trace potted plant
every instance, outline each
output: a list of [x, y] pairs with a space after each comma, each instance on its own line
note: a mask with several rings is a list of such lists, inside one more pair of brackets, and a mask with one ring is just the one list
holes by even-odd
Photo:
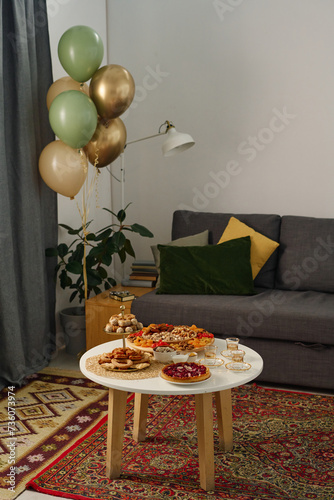
[[[61, 243], [53, 248], [47, 248], [45, 252], [47, 257], [58, 256], [58, 262], [55, 268], [55, 281], [59, 276], [59, 282], [62, 289], [68, 288], [74, 292], [70, 295], [70, 302], [77, 298], [80, 304], [90, 297], [92, 293], [95, 295], [116, 285], [116, 281], [110, 274], [109, 269], [114, 255], [118, 255], [122, 263], [126, 260], [127, 255], [136, 257], [130, 240], [126, 237], [127, 232], [137, 233], [144, 237], [153, 237], [152, 233], [145, 227], [136, 223], [130, 225], [125, 224], [127, 204], [125, 209], [120, 210], [117, 214], [106, 208], [103, 208], [114, 216], [117, 221], [93, 233], [88, 230], [92, 221], [85, 223], [78, 229], [74, 229], [65, 224], [59, 224], [74, 238], [71, 244]], [[79, 306], [66, 309], [60, 312], [60, 320], [67, 338], [66, 350], [70, 353], [80, 352], [84, 348], [85, 336], [85, 325], [84, 306]]]

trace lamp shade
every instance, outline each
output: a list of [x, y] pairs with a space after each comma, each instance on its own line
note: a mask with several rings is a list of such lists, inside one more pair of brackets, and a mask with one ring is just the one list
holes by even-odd
[[162, 145], [162, 151], [164, 157], [172, 156], [177, 153], [187, 150], [195, 144], [195, 142], [189, 134], [177, 132], [174, 126], [173, 126], [168, 129], [166, 138]]

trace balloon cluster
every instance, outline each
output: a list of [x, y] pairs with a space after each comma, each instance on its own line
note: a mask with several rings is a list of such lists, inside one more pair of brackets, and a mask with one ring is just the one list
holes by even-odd
[[[124, 150], [127, 136], [125, 126], [119, 116], [127, 110], [134, 98], [135, 84], [132, 76], [124, 67], [114, 64], [99, 67], [103, 59], [104, 49], [100, 36], [88, 26], [74, 26], [66, 31], [60, 39], [58, 46], [58, 56], [62, 66], [68, 75], [56, 81], [50, 86], [47, 96], [47, 104], [51, 128], [58, 138], [43, 149], [39, 159], [39, 171], [45, 183], [59, 194], [72, 198], [79, 192], [86, 179], [88, 168], [88, 161], [96, 167], [103, 167], [114, 161]], [[85, 83], [90, 79], [90, 84]]]

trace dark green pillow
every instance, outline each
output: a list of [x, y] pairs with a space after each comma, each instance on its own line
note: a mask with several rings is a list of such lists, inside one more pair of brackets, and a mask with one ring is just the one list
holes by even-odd
[[246, 236], [215, 245], [181, 247], [158, 245], [160, 253], [160, 287], [156, 293], [161, 294], [203, 294], [226, 295], [249, 295], [255, 293], [254, 289], [250, 256], [251, 241], [249, 236]]

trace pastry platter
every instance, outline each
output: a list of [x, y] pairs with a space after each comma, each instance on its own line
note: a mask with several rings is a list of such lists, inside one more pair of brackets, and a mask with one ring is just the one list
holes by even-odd
[[109, 371], [126, 372], [130, 372], [142, 370], [147, 368], [151, 365], [152, 357], [150, 354], [141, 352], [130, 348], [122, 348], [115, 348], [112, 352], [108, 353], [104, 353], [99, 356], [98, 363], [101, 367]]
[[201, 328], [196, 327], [196, 325], [189, 326], [183, 325], [177, 326], [165, 324], [150, 324], [149, 326], [144, 328], [138, 332], [131, 333], [127, 336], [126, 343], [129, 347], [147, 352], [153, 353], [153, 348], [160, 346], [169, 346], [179, 352], [198, 352], [204, 349], [206, 346], [214, 343], [214, 335]]

